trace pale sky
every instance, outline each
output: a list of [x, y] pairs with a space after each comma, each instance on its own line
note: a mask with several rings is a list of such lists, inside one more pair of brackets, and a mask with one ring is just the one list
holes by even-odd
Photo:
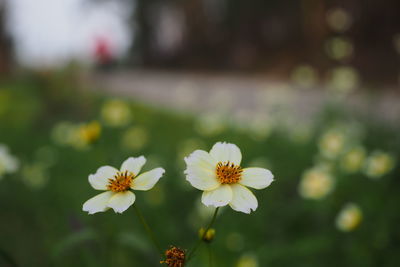
[[76, 0], [6, 0], [7, 10], [7, 28], [11, 35], [14, 42], [18, 62], [23, 65], [31, 67], [50, 67], [62, 65], [73, 58], [89, 64], [93, 59], [93, 49], [96, 38], [105, 38], [109, 39], [112, 50], [116, 57], [123, 57], [130, 46], [133, 38], [133, 30], [129, 28], [127, 22], [133, 9], [117, 1], [107, 1], [93, 4], [94, 1]]

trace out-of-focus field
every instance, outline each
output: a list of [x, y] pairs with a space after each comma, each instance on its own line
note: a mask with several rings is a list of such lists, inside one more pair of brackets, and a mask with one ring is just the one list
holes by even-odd
[[[279, 110], [272, 114], [259, 114], [255, 117], [209, 112], [203, 115], [147, 105], [133, 100], [101, 95], [89, 84], [81, 83], [72, 72], [30, 74], [17, 80], [2, 81], [0, 85], [0, 143], [8, 147], [9, 152], [0, 157], [0, 249], [5, 258], [0, 258], [0, 266], [5, 266], [14, 260], [21, 266], [159, 266], [158, 256], [131, 208], [122, 214], [115, 214], [112, 210], [90, 216], [82, 211], [82, 204], [97, 193], [88, 183], [87, 177], [103, 165], [119, 166], [127, 157], [143, 155], [149, 159], [143, 170], [161, 166], [166, 169], [166, 174], [151, 191], [137, 193], [136, 203], [141, 209], [165, 248], [172, 244], [184, 248], [190, 248], [196, 239], [198, 229], [209, 221], [210, 211], [200, 204], [201, 192], [191, 187], [185, 179], [183, 172], [185, 166], [183, 158], [196, 149], [209, 150], [216, 141], [228, 141], [236, 144], [242, 149], [243, 165], [269, 168], [275, 174], [275, 182], [265, 190], [255, 191], [259, 204], [257, 211], [249, 215], [224, 208], [216, 224], [216, 240], [211, 244], [214, 266], [234, 266], [247, 267], [262, 266], [399, 266], [400, 220], [399, 168], [400, 140], [398, 124], [391, 124], [346, 109], [338, 101], [327, 103], [304, 122], [293, 120], [297, 115]], [[209, 260], [204, 245], [190, 266], [207, 266]], [[4, 159], [9, 154], [18, 159], [19, 165], [8, 174]]]

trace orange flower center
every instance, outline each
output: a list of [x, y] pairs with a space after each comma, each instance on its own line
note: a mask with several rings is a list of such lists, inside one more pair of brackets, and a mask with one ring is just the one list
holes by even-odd
[[166, 250], [165, 254], [166, 258], [164, 261], [160, 261], [161, 264], [164, 263], [170, 267], [183, 267], [185, 263], [185, 251], [176, 247], [172, 246], [171, 247], [171, 248], [167, 250]]
[[219, 162], [216, 167], [216, 174], [220, 183], [223, 184], [232, 184], [236, 183], [240, 181], [243, 170], [242, 169], [239, 165], [235, 165], [235, 164], [228, 161], [226, 162]]
[[115, 177], [109, 179], [108, 190], [115, 192], [123, 192], [129, 190], [132, 182], [134, 178], [134, 174], [132, 172], [126, 171], [124, 172], [117, 172], [117, 174], [113, 176]]

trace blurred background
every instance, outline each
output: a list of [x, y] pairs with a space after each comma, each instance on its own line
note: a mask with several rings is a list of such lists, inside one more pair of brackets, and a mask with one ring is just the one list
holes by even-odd
[[131, 208], [121, 215], [110, 211], [89, 216], [82, 211], [82, 204], [97, 193], [89, 185], [86, 177], [104, 165], [119, 166], [129, 156], [145, 155], [148, 160], [143, 170], [161, 166], [167, 170], [165, 177], [149, 192], [137, 193], [136, 204], [140, 207], [165, 248], [172, 244], [187, 249], [195, 242], [199, 228], [207, 223], [213, 211], [200, 205], [201, 192], [191, 187], [185, 180], [183, 158], [196, 149], [209, 150], [216, 141], [234, 142], [242, 149], [243, 166], [266, 167], [275, 174], [275, 182], [265, 190], [255, 192], [260, 206], [251, 216], [224, 208], [216, 224], [216, 237], [213, 243], [200, 249], [190, 266], [209, 266], [209, 253], [211, 249], [213, 266], [244, 267], [289, 266], [400, 266], [399, 156], [400, 152], [399, 124], [400, 120], [400, 2], [395, 0], [303, 0], [297, 1], [179, 0], [0, 0], [0, 234], [0, 266], [159, 266], [159, 259]]

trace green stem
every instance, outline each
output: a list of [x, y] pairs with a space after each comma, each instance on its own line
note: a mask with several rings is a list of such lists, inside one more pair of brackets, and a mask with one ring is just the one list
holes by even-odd
[[209, 229], [211, 228], [215, 221], [219, 210], [219, 207], [217, 207], [209, 224], [205, 230], [202, 236], [201, 237], [196, 243], [192, 249], [192, 250], [189, 251], [188, 256], [186, 262], [188, 262], [191, 258], [198, 247], [204, 239]]
[[137, 205], [133, 205], [133, 206], [135, 210], [136, 214], [144, 227], [150, 239], [161, 255], [163, 258], [163, 251], [156, 238], [153, 232], [147, 223]]
[[212, 255], [211, 244], [207, 244], [207, 247], [209, 259], [209, 267], [212, 267], [213, 264], [212, 259]]

